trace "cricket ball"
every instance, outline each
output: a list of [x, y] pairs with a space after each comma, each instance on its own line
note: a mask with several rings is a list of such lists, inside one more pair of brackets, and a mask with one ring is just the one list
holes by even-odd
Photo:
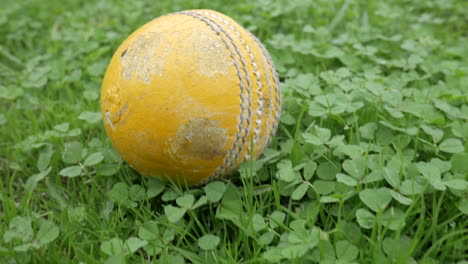
[[109, 64], [103, 80], [100, 103], [106, 132], [116, 150], [128, 164], [142, 175], [158, 177], [192, 185], [198, 185], [230, 174], [237, 169], [242, 162], [249, 158], [257, 159], [271, 140], [279, 123], [281, 107], [281, 97], [278, 78], [272, 60], [267, 51], [257, 38], [226, 15], [210, 10], [189, 10], [170, 14], [155, 19], [133, 32], [116, 51]]

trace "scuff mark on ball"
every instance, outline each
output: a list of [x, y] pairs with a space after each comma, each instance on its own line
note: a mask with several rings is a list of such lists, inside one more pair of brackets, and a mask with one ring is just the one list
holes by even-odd
[[111, 119], [109, 110], [106, 110], [105, 115], [105, 121], [111, 128], [113, 131], [115, 128], [115, 127]]
[[113, 112], [110, 111], [112, 110], [106, 110], [106, 114], [105, 121], [110, 125], [112, 129], [114, 129], [116, 124], [120, 121], [122, 116], [124, 115], [128, 108], [128, 104], [125, 104], [124, 106], [117, 111]]
[[187, 123], [180, 126], [174, 139], [171, 145], [172, 152], [202, 159], [209, 160], [221, 155], [224, 154], [223, 150], [226, 144], [227, 138], [227, 130], [219, 126], [219, 121], [203, 118], [198, 119], [192, 119]]
[[225, 75], [228, 74], [228, 70], [233, 64], [229, 54], [221, 41], [214, 32], [210, 31], [205, 28], [199, 28], [201, 29], [194, 30], [187, 39], [188, 46], [186, 52], [187, 56], [194, 56], [195, 62], [192, 66], [196, 68], [193, 69], [200, 75], [212, 78], [217, 73]]
[[145, 34], [138, 37], [121, 55], [121, 59], [123, 67], [123, 74], [122, 72], [123, 79], [131, 79], [135, 73], [137, 79], [148, 85], [151, 80], [151, 74], [162, 75], [164, 71], [165, 58], [172, 48], [164, 40], [166, 34], [151, 32]]

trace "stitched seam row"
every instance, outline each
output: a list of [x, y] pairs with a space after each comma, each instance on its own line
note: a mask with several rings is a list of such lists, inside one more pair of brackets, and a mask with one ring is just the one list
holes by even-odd
[[269, 136], [266, 146], [267, 146], [271, 143], [273, 136], [276, 132], [278, 128], [281, 116], [281, 105], [282, 105], [280, 85], [279, 79], [275, 68], [271, 57], [269, 53], [266, 49], [256, 37], [252, 34], [250, 34], [251, 36], [262, 50], [265, 57], [266, 57], [269, 67], [270, 73], [273, 77], [275, 84], [275, 101], [273, 109], [275, 112], [275, 119], [272, 125], [272, 127], [270, 127]]
[[[238, 37], [241, 41], [245, 48], [249, 56], [250, 60], [250, 64], [252, 65], [256, 83], [258, 89], [254, 89], [258, 96], [257, 103], [258, 107], [256, 111], [257, 117], [255, 121], [255, 125], [253, 143], [254, 145], [257, 144], [258, 139], [260, 134], [260, 130], [262, 121], [263, 111], [263, 95], [262, 90], [263, 86], [261, 82], [261, 75], [258, 69], [257, 63], [255, 62], [255, 58], [252, 52], [250, 47], [242, 36], [240, 32], [228, 21], [212, 13], [204, 12], [205, 15], [210, 16], [222, 22], [232, 30]], [[245, 157], [246, 159], [250, 158], [249, 154], [251, 150], [249, 145], [249, 150]]]
[[[234, 163], [238, 158], [245, 144], [246, 138], [249, 132], [251, 119], [251, 85], [246, 66], [239, 49], [230, 35], [217, 23], [211, 19], [205, 17], [198, 13], [188, 11], [184, 11], [179, 14], [184, 14], [199, 19], [205, 23], [221, 38], [229, 52], [233, 60], [240, 82], [241, 111], [240, 120], [238, 126], [239, 131], [236, 136], [236, 139], [232, 147], [222, 165], [218, 167], [214, 174], [211, 176], [206, 178], [203, 182], [207, 182], [220, 177], [230, 170]], [[244, 79], [240, 70], [239, 61], [235, 55], [237, 54], [243, 67], [243, 69], [247, 83], [247, 90], [244, 85]], [[244, 94], [246, 90], [248, 95], [247, 101]], [[242, 127], [246, 121], [246, 128]], [[225, 37], [229, 38], [230, 44], [228, 41]]]

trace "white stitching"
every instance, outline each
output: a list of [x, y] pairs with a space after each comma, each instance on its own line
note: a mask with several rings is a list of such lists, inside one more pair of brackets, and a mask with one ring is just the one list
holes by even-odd
[[[175, 14], [184, 14], [198, 19], [206, 23], [216, 34], [220, 36], [234, 61], [234, 64], [240, 81], [241, 91], [240, 95], [241, 99], [241, 114], [238, 126], [239, 132], [236, 136], [236, 139], [223, 164], [218, 168], [214, 174], [204, 179], [200, 185], [222, 176], [227, 173], [238, 159], [240, 154], [245, 146], [247, 136], [249, 133], [252, 116], [252, 99], [251, 84], [246, 65], [238, 46], [235, 43], [231, 36], [221, 26], [213, 20], [202, 15], [210, 16], [224, 23], [237, 35], [247, 51], [253, 68], [258, 90], [254, 90], [259, 96], [257, 102], [258, 108], [255, 112], [258, 117], [254, 131], [254, 145], [257, 141], [259, 136], [263, 113], [263, 104], [262, 100], [263, 96], [262, 88], [261, 75], [254, 57], [249, 46], [236, 28], [223, 18], [209, 12], [193, 11], [183, 11]], [[266, 67], [270, 74], [270, 77], [266, 79], [270, 92], [275, 101], [272, 105], [272, 112], [274, 112], [274, 120], [270, 124], [270, 118], [267, 119], [268, 139], [265, 147], [269, 145], [278, 127], [281, 115], [281, 96], [280, 83], [272, 60], [267, 50], [255, 36], [246, 30], [247, 34], [254, 39], [255, 42], [261, 49], [269, 67]], [[275, 89], [274, 93], [270, 84], [270, 78], [273, 78]], [[240, 69], [239, 60], [243, 66], [244, 79]], [[231, 46], [223, 36], [222, 33], [231, 41]], [[250, 158], [249, 153], [245, 154], [246, 159]], [[244, 84], [244, 80], [247, 81], [247, 90]], [[245, 129], [243, 126], [245, 122], [247, 123]], [[235, 53], [240, 57], [236, 59]], [[246, 101], [245, 91], [248, 97]], [[247, 118], [245, 112], [247, 109]]]
[[[245, 132], [245, 135], [242, 136], [242, 144], [239, 149], [235, 154], [233, 158], [228, 162], [228, 167], [226, 172], [231, 169], [231, 168], [238, 159], [240, 153], [242, 153], [246, 144], [247, 137], [249, 133], [252, 116], [252, 101], [251, 84], [249, 75], [247, 71], [248, 69], [246, 66], [245, 62], [242, 58], [241, 54], [242, 54], [238, 48], [234, 43], [234, 41], [229, 35], [226, 31], [224, 31], [227, 36], [232, 40], [238, 54], [244, 67], [244, 71], [248, 82], [249, 108], [248, 128]], [[195, 11], [196, 14], [210, 16], [222, 22], [228, 26], [232, 31], [234, 31], [244, 45], [246, 42], [242, 37], [239, 31], [236, 30], [234, 26], [222, 18], [214, 14], [210, 13], [206, 11], [205, 12]], [[253, 55], [249, 51], [249, 55], [253, 60]], [[216, 22], [209, 18], [208, 19], [212, 22], [216, 24]], [[257, 78], [256, 82], [259, 83], [261, 84]], [[257, 132], [255, 128], [254, 133]], [[250, 144], [248, 148], [250, 149]]]
[[[262, 91], [263, 87], [261, 80], [261, 75], [258, 69], [258, 65], [255, 61], [255, 58], [252, 52], [250, 46], [246, 42], [244, 38], [242, 37], [240, 32], [231, 24], [226, 20], [214, 14], [204, 11], [205, 15], [209, 15], [225, 24], [240, 38], [241, 42], [244, 46], [250, 58], [250, 63], [252, 64], [254, 73], [256, 80], [257, 88], [256, 93], [258, 94], [257, 105], [258, 103], [258, 108], [256, 112], [258, 117], [256, 119], [261, 120], [263, 116], [263, 101], [262, 103], [263, 95]], [[260, 127], [261, 121], [256, 123], [257, 125], [254, 130], [254, 136], [253, 143], [256, 144], [258, 140], [260, 133]], [[249, 154], [246, 154], [245, 158], [247, 159], [249, 158]], [[250, 153], [250, 144], [248, 153]]]
[[[271, 143], [273, 136], [277, 131], [281, 116], [281, 107], [282, 103], [281, 96], [280, 84], [277, 73], [270, 55], [266, 49], [261, 43], [258, 38], [249, 32], [250, 36], [254, 39], [258, 46], [261, 48], [269, 66], [269, 70], [274, 80], [275, 84], [275, 104], [277, 107], [272, 108], [275, 113], [275, 119], [273, 123], [269, 127], [269, 137], [267, 143], [265, 147]], [[271, 90], [270, 94], [273, 94]]]
[[[227, 160], [226, 167], [222, 172], [222, 174], [227, 173], [238, 160], [239, 158], [239, 154], [241, 154], [246, 145], [247, 137], [249, 133], [252, 116], [252, 101], [251, 84], [250, 79], [245, 62], [242, 58], [242, 54], [236, 45], [234, 41], [226, 31], [219, 26], [216, 22], [209, 18], [206, 18], [209, 20], [220, 27], [220, 28], [227, 36], [233, 42], [233, 46], [235, 47], [238, 54], [241, 60], [248, 84], [248, 92], [249, 100], [248, 117], [247, 128], [243, 131], [241, 131], [241, 137], [242, 141], [241, 145], [238, 145], [238, 150], [231, 154]], [[227, 22], [223, 19], [213, 14], [206, 12], [195, 11], [196, 14], [209, 16], [213, 17], [226, 24]], [[240, 38], [242, 43], [245, 43], [245, 40], [241, 37], [239, 32], [235, 30], [235, 29], [232, 25], [228, 24], [229, 28], [236, 32], [236, 33]]]
[[[179, 14], [184, 14], [199, 19], [204, 22], [214, 31], [220, 36], [231, 54], [231, 56], [235, 62], [238, 77], [239, 77], [241, 85], [241, 113], [240, 122], [238, 126], [239, 132], [233, 145], [232, 149], [228, 152], [228, 156], [225, 158], [224, 163], [220, 166], [218, 168], [212, 176], [206, 178], [202, 183], [208, 182], [216, 178], [223, 176], [232, 167], [234, 162], [237, 161], [240, 152], [245, 144], [246, 139], [245, 135], [249, 133], [251, 118], [251, 86], [249, 77], [247, 72], [246, 67], [239, 50], [231, 36], [218, 24], [214, 21], [208, 18], [204, 17], [198, 12], [183, 11]], [[239, 69], [239, 64], [237, 58], [233, 55], [235, 54], [230, 47], [234, 47], [236, 53], [237, 53], [242, 64], [247, 83], [247, 92], [248, 94], [247, 107], [244, 93], [245, 89], [241, 72]], [[221, 34], [224, 33], [226, 37], [230, 39], [232, 44], [231, 46]], [[244, 122], [247, 123], [245, 129], [243, 126]], [[241, 145], [239, 145], [239, 141], [243, 141]], [[245, 112], [247, 109], [247, 119]]]

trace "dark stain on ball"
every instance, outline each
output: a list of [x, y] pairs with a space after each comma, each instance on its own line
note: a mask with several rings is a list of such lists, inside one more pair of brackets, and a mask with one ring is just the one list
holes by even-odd
[[121, 54], [121, 58], [123, 58], [126, 54], [128, 49], [125, 49]]

